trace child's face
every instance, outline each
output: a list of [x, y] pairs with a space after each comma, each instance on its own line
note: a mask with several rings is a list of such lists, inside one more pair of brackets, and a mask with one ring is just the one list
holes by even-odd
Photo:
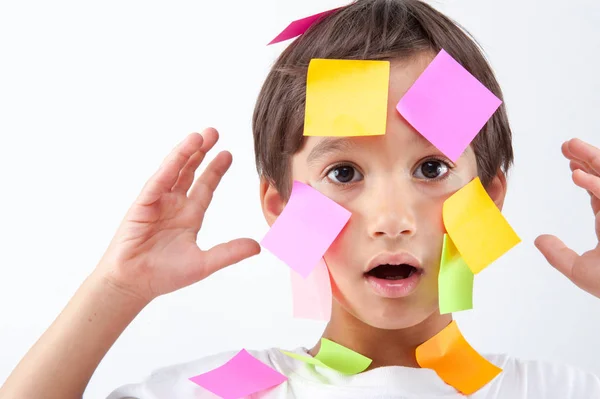
[[[388, 106], [387, 130], [385, 135], [366, 137], [306, 137], [302, 148], [292, 159], [292, 178], [307, 183], [351, 212], [350, 220], [324, 256], [330, 271], [338, 310], [346, 311], [368, 325], [385, 329], [400, 329], [413, 326], [438, 313], [437, 281], [444, 230], [442, 219], [442, 207], [445, 200], [477, 175], [476, 160], [471, 148], [454, 164], [403, 120], [395, 108], [399, 100], [432, 60], [434, 55], [426, 54], [409, 61], [392, 62]], [[376, 264], [415, 263], [401, 257], [408, 253], [418, 262], [419, 270], [407, 278], [397, 279], [410, 271], [408, 267], [394, 267], [385, 278], [385, 269], [374, 270], [375, 277], [365, 273]]]

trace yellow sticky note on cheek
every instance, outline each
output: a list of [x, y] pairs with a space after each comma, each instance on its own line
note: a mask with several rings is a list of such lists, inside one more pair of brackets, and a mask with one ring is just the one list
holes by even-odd
[[485, 359], [470, 346], [462, 335], [455, 321], [453, 321], [447, 327], [432, 338], [416, 348], [416, 356], [418, 364], [423, 368], [433, 369], [442, 380], [464, 394], [470, 395], [477, 391], [494, 379], [502, 370]]
[[307, 79], [304, 136], [368, 136], [385, 134], [388, 104], [388, 98], [390, 67], [390, 61], [343, 60], [323, 59], [312, 59], [309, 65]]
[[448, 234], [468, 266], [474, 274], [478, 273], [521, 241], [485, 190], [479, 178], [474, 179], [445, 201], [443, 207], [443, 221]]

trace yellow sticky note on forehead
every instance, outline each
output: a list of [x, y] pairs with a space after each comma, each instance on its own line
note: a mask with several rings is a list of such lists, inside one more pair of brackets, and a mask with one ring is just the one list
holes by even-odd
[[307, 79], [304, 136], [368, 136], [385, 134], [388, 103], [388, 94], [390, 70], [390, 61], [312, 59], [309, 65]]
[[474, 179], [445, 201], [443, 207], [443, 221], [448, 234], [456, 246], [466, 263], [473, 273], [478, 273], [521, 241], [487, 193], [479, 178]]

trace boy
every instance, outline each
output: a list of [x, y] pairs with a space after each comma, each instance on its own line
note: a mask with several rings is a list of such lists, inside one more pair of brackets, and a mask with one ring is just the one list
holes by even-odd
[[[267, 222], [272, 226], [290, 197], [292, 180], [303, 181], [351, 212], [351, 218], [324, 256], [331, 276], [333, 296], [332, 315], [322, 336], [373, 359], [367, 371], [351, 376], [298, 362], [275, 349], [251, 352], [258, 359], [288, 377], [286, 382], [253, 397], [286, 398], [456, 398], [464, 396], [442, 381], [433, 370], [418, 367], [414, 350], [446, 327], [453, 320], [449, 314], [441, 315], [438, 308], [437, 275], [444, 231], [441, 217], [443, 201], [478, 176], [496, 205], [501, 209], [506, 192], [506, 173], [512, 162], [511, 133], [503, 105], [499, 108], [457, 162], [452, 162], [410, 127], [394, 107], [442, 47], [498, 97], [502, 97], [499, 86], [478, 48], [452, 21], [422, 2], [411, 0], [359, 0], [321, 20], [285, 50], [267, 78], [257, 102], [253, 124], [257, 165], [261, 178], [261, 204]], [[194, 283], [216, 271], [261, 252], [257, 241], [241, 238], [205, 251], [198, 248], [195, 240], [213, 193], [232, 160], [228, 152], [219, 153], [194, 183], [194, 173], [219, 137], [213, 128], [199, 134], [191, 134], [173, 150], [134, 202], [94, 272], [88, 277], [66, 308], [19, 364], [0, 391], [0, 398], [80, 398], [98, 363], [135, 316], [155, 298]], [[391, 61], [386, 135], [346, 138], [302, 137], [307, 63], [313, 58], [346, 59], [386, 59]], [[540, 362], [522, 362], [506, 356], [489, 356], [489, 360], [504, 371], [470, 398], [600, 398], [600, 379], [568, 367], [554, 367]], [[215, 396], [187, 379], [225, 364], [234, 354], [226, 353], [162, 369], [142, 383], [116, 389], [109, 398], [206, 398]], [[535, 242], [549, 262], [588, 292], [600, 298], [600, 246], [580, 257], [553, 236], [541, 236]], [[563, 144], [563, 153], [571, 162], [574, 183], [590, 192], [597, 231], [600, 240], [600, 150], [576, 139]], [[297, 348], [295, 353], [314, 356], [320, 350], [318, 345], [308, 350]]]

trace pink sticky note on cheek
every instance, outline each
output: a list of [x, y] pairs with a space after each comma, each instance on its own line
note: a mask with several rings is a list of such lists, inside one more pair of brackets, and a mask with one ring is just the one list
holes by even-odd
[[250, 355], [246, 350], [242, 350], [223, 366], [206, 373], [188, 379], [224, 399], [238, 399], [273, 387], [279, 385], [287, 380], [285, 376]]
[[397, 110], [415, 129], [435, 146], [452, 161], [456, 161], [501, 104], [500, 100], [445, 51], [441, 50], [435, 58], [397, 104]]
[[350, 218], [351, 213], [347, 210], [315, 189], [301, 182], [294, 181], [291, 196], [286, 206], [274, 223], [261, 242], [261, 244], [303, 277], [306, 278], [316, 266]]
[[323, 258], [308, 276], [306, 279], [293, 270], [290, 270], [293, 301], [293, 317], [298, 318], [325, 321], [329, 321], [331, 317], [332, 293], [329, 272], [325, 262]]
[[337, 8], [331, 10], [320, 13], [294, 21], [287, 26], [281, 33], [268, 44], [269, 45], [284, 41], [290, 39], [294, 38], [303, 34], [315, 23], [329, 15], [340, 9], [341, 8]]

